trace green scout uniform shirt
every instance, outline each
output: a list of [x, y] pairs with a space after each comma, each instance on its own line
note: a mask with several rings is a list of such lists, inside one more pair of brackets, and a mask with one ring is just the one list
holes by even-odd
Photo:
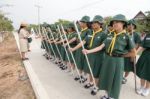
[[[77, 33], [73, 33], [75, 32], [71, 33], [68, 35], [68, 41], [75, 37], [76, 39], [78, 37]], [[73, 47], [77, 45], [77, 41], [75, 41], [69, 44], [72, 48]]]
[[[104, 56], [104, 50], [100, 51], [94, 53], [88, 54], [88, 57], [92, 71], [95, 78], [98, 78], [100, 73], [103, 62]], [[88, 49], [92, 49], [97, 47], [101, 45], [106, 38], [107, 36], [107, 34], [102, 31], [101, 31], [97, 33], [96, 33], [94, 37], [93, 42], [91, 46], [90, 48], [90, 46], [93, 34], [89, 34], [86, 38], [85, 40], [87, 45], [88, 45]], [[89, 67], [87, 67], [86, 72], [91, 73], [89, 71]]]
[[[134, 63], [132, 59], [133, 58], [127, 57], [125, 59], [125, 67], [124, 68], [125, 72], [135, 71], [134, 70]], [[135, 45], [138, 44], [142, 43], [141, 42], [141, 38], [139, 34], [140, 33], [134, 32], [132, 33], [134, 34], [130, 34], [128, 33], [130, 38]]]
[[144, 48], [150, 49], [150, 34], [147, 34], [142, 42], [141, 46]]
[[[121, 87], [122, 77], [123, 77], [124, 59], [123, 57], [118, 57], [107, 55], [106, 55], [105, 59], [103, 63], [103, 64], [99, 78], [100, 78], [99, 87], [100, 90], [105, 90], [107, 91], [109, 96], [113, 98], [118, 99], [119, 97]], [[116, 37], [116, 41], [115, 41], [113, 50], [112, 51], [112, 55], [117, 54], [122, 55], [128, 53], [128, 51], [134, 48], [134, 45], [129, 36], [127, 33], [123, 33], [121, 34]], [[105, 46], [105, 52], [108, 53], [108, 49], [113, 38], [115, 34], [112, 32], [105, 40], [104, 42]]]
[[[125, 54], [130, 50], [134, 48], [134, 45], [128, 34], [124, 33], [119, 35], [118, 35], [116, 39], [114, 47], [112, 53], [116, 54], [120, 54], [121, 55]], [[113, 36], [114, 38], [114, 33], [112, 33], [109, 35], [108, 36], [104, 42], [106, 51], [106, 53], [108, 53], [108, 49], [112, 40]]]

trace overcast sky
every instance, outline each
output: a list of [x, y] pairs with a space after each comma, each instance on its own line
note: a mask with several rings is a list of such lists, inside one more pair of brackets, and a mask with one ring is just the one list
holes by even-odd
[[100, 15], [104, 17], [107, 16], [112, 16], [120, 13], [126, 15], [127, 18], [130, 19], [134, 17], [140, 10], [144, 12], [150, 10], [150, 0], [0, 0], [0, 5], [6, 4], [10, 4], [14, 6], [10, 7], [6, 7], [0, 8], [0, 10], [2, 10], [6, 13], [11, 13], [7, 15], [7, 16], [11, 18], [15, 27], [18, 28], [20, 23], [23, 21], [25, 21], [28, 23], [33, 23], [37, 24], [37, 8], [34, 6], [38, 4], [38, 3], [42, 6], [40, 15], [41, 19], [41, 22], [45, 22], [52, 23], [58, 20], [59, 19], [78, 20], [82, 17], [82, 16], [87, 15], [91, 17], [91, 19], [96, 15]]

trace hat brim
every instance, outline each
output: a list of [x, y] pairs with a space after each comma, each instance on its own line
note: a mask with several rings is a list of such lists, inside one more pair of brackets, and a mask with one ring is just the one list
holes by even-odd
[[92, 23], [96, 23], [103, 24], [105, 22], [95, 21], [90, 22]]
[[113, 26], [113, 22], [116, 21], [125, 23], [125, 25], [123, 26], [127, 27], [127, 21], [119, 20], [111, 20], [110, 23], [111, 26]]
[[21, 24], [21, 26], [27, 27], [29, 25], [25, 24]]
[[135, 30], [137, 28], [136, 24], [130, 23], [128, 23], [127, 26], [132, 24], [133, 25], [134, 25]]
[[89, 22], [84, 20], [80, 20], [80, 22], [86, 23], [90, 23]]

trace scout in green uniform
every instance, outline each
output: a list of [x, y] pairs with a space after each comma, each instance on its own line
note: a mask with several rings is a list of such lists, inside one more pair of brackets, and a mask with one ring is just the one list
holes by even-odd
[[[42, 38], [41, 47], [43, 49], [45, 49], [46, 53], [43, 55], [47, 58], [45, 59], [50, 59], [50, 51], [48, 45], [48, 41], [47, 43], [48, 39], [48, 36], [47, 38], [48, 34], [46, 31], [46, 34], [43, 30], [43, 28], [39, 29], [41, 30], [41, 34]], [[46, 28], [48, 26], [46, 25], [41, 26]]]
[[141, 80], [141, 86], [138, 90], [137, 88], [137, 93], [144, 96], [148, 96], [150, 92], [150, 34], [147, 34], [143, 41], [142, 42], [138, 50], [137, 49], [137, 53], [141, 51], [143, 51], [142, 54], [139, 59], [136, 65], [137, 69], [137, 75]]
[[108, 35], [114, 31], [114, 30], [111, 24], [108, 24], [108, 29], [107, 33]]
[[[129, 35], [131, 39], [135, 45], [135, 48], [138, 49], [139, 45], [141, 42], [141, 38], [139, 34], [139, 32], [138, 34], [135, 30], [137, 27], [135, 20], [131, 19], [133, 20], [129, 20], [127, 26], [127, 32]], [[130, 58], [125, 58], [125, 68], [124, 66], [125, 75], [122, 82], [124, 85], [127, 81], [126, 77], [127, 78], [128, 77], [129, 73], [129, 72], [133, 71], [132, 72], [134, 71], [134, 58], [132, 58], [128, 57]]]
[[134, 48], [134, 45], [129, 36], [124, 29], [126, 25], [126, 19], [124, 15], [120, 14], [115, 16], [114, 16], [112, 20], [111, 19], [111, 23], [113, 26], [114, 32], [111, 33], [100, 46], [90, 50], [83, 50], [83, 53], [86, 54], [93, 53], [101, 50], [104, 48], [105, 48], [105, 52], [106, 54], [105, 59], [102, 66], [99, 78], [100, 78], [99, 85], [99, 89], [101, 90], [105, 90], [107, 94], [107, 96], [104, 96], [100, 98], [103, 99], [119, 99], [119, 97], [121, 86], [121, 82], [123, 77], [124, 65], [124, 57], [134, 57], [136, 56], [136, 52]]
[[[67, 30], [69, 34], [67, 36], [68, 42], [70, 47], [73, 47], [77, 45], [76, 38], [77, 40], [77, 34], [75, 30], [74, 24], [73, 23], [69, 23], [69, 25], [67, 29]], [[69, 57], [71, 63], [69, 63], [67, 56], [66, 59], [68, 63], [67, 64], [68, 68], [68, 72], [70, 72], [72, 67], [73, 71], [75, 68], [73, 59], [70, 52], [69, 51], [68, 49]], [[74, 58], [75, 58], [75, 53], [77, 52], [74, 52], [72, 53]], [[67, 44], [67, 43], [65, 43], [64, 45], [66, 48]], [[68, 47], [67, 46], [67, 48], [68, 48]]]
[[[41, 31], [41, 47], [42, 49], [45, 49], [45, 51], [47, 46], [46, 46], [46, 38], [43, 32]], [[43, 54], [43, 56], [48, 57], [47, 51], [45, 54]], [[40, 29], [41, 30], [41, 29]]]
[[[62, 40], [60, 40], [55, 43], [60, 45], [60, 51], [63, 61], [64, 65], [63, 65], [59, 67], [63, 70], [66, 70], [67, 68], [67, 63], [65, 59], [67, 57], [66, 54], [65, 49], [63, 45], [63, 41], [64, 43], [66, 41], [65, 36], [62, 32], [62, 30], [61, 33], [62, 33], [60, 39]], [[65, 32], [66, 35], [67, 33], [67, 28], [68, 27], [64, 26]], [[61, 39], [61, 38], [62, 38], [63, 39]]]
[[[48, 35], [47, 33], [48, 37], [48, 41], [47, 39], [49, 49], [51, 53], [50, 52], [51, 56], [50, 59], [56, 60], [54, 58], [54, 52], [52, 51], [52, 47], [54, 47], [50, 44], [53, 42], [53, 39], [49, 30], [49, 29], [51, 25], [47, 27], [47, 31]], [[52, 31], [55, 29], [51, 28]]]
[[[51, 48], [49, 42], [50, 37], [51, 38], [50, 32], [48, 31], [46, 31], [45, 36], [46, 34], [46, 40], [45, 38], [46, 43], [46, 47], [47, 45], [46, 50], [48, 55], [47, 59], [52, 59], [52, 57], [51, 52], [52, 54]], [[46, 30], [49, 29], [47, 27], [49, 26], [47, 25], [45, 26]]]
[[[55, 42], [58, 40], [58, 33], [56, 33], [57, 31], [56, 32], [56, 27], [53, 23], [51, 26], [51, 30], [52, 32], [51, 37], [53, 35], [52, 39], [50, 39], [52, 40], [48, 42], [51, 43], [52, 46], [54, 50], [55, 56], [56, 54], [55, 64], [58, 64], [59, 66], [60, 62], [60, 58], [58, 57], [60, 57], [57, 49], [56, 46]], [[54, 36], [54, 40], [53, 38]]]
[[[87, 45], [88, 45], [87, 49], [89, 49], [89, 50], [97, 47], [102, 44], [105, 39], [106, 39], [107, 35], [103, 30], [102, 27], [104, 21], [102, 17], [98, 15], [96, 15], [92, 21], [92, 32], [93, 32], [92, 34], [87, 36], [85, 40]], [[96, 85], [98, 84], [99, 76], [103, 62], [104, 58], [104, 50], [100, 51], [94, 53], [88, 54], [88, 56], [90, 64], [92, 70]], [[93, 86], [93, 80], [91, 74], [90, 77], [90, 82], [85, 85], [85, 88], [91, 88], [89, 87]], [[97, 93], [98, 89], [98, 87], [96, 86], [94, 86], [92, 91], [91, 92], [92, 95], [95, 95]], [[90, 75], [89, 68], [89, 67], [87, 67], [88, 72]]]
[[[77, 41], [78, 45], [74, 47], [69, 50], [73, 52], [76, 51], [76, 60], [79, 72], [81, 76], [81, 77], [78, 76], [76, 77], [75, 78], [76, 81], [80, 79], [81, 78], [82, 81], [80, 82], [84, 83], [87, 79], [84, 75], [86, 75], [85, 70], [85, 68], [87, 64], [85, 64], [86, 60], [85, 61], [85, 57], [82, 53], [82, 46], [81, 46], [77, 48], [77, 46], [80, 45], [80, 41], [78, 37]], [[82, 40], [85, 40], [85, 38], [91, 31], [88, 27], [90, 21], [90, 17], [88, 16], [83, 16], [80, 21], [79, 24], [81, 29], [81, 33], [80, 36]], [[84, 47], [87, 47], [85, 44]]]

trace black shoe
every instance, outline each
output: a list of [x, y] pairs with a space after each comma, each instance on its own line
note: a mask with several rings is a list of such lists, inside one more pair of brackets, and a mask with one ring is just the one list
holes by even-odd
[[46, 54], [46, 53], [42, 55], [44, 56], [48, 55]]
[[62, 62], [63, 61], [59, 61], [58, 64], [61, 64]]
[[98, 88], [96, 87], [95, 86], [91, 92], [91, 95], [96, 95], [98, 91]]
[[61, 64], [63, 65], [59, 65], [60, 68], [62, 68], [66, 65]]
[[105, 96], [103, 96], [99, 99], [110, 99], [108, 97], [104, 95]]
[[50, 57], [50, 61], [51, 60], [54, 58]]
[[58, 66], [64, 66], [64, 64], [63, 63], [59, 63]]
[[87, 82], [87, 78], [84, 78], [82, 75], [81, 78], [80, 83], [85, 83], [86, 80]]
[[126, 84], [127, 83], [127, 79], [125, 78], [123, 78], [122, 83], [122, 84]]
[[50, 59], [47, 55], [46, 59], [49, 60]]
[[60, 65], [60, 67], [61, 69], [67, 66], [63, 65]]
[[88, 89], [89, 88], [93, 86], [94, 85], [89, 83], [85, 85], [84, 88]]
[[55, 62], [55, 64], [58, 64], [58, 62]]
[[66, 70], [67, 68], [65, 65], [62, 69], [62, 70]]
[[78, 76], [73, 79], [76, 81], [77, 81], [81, 78]]
[[85, 83], [87, 80], [87, 78], [82, 78], [82, 83]]
[[80, 83], [84, 83], [83, 79], [81, 78], [79, 82]]
[[96, 95], [97, 93], [97, 92], [92, 90], [91, 93], [91, 95]]

